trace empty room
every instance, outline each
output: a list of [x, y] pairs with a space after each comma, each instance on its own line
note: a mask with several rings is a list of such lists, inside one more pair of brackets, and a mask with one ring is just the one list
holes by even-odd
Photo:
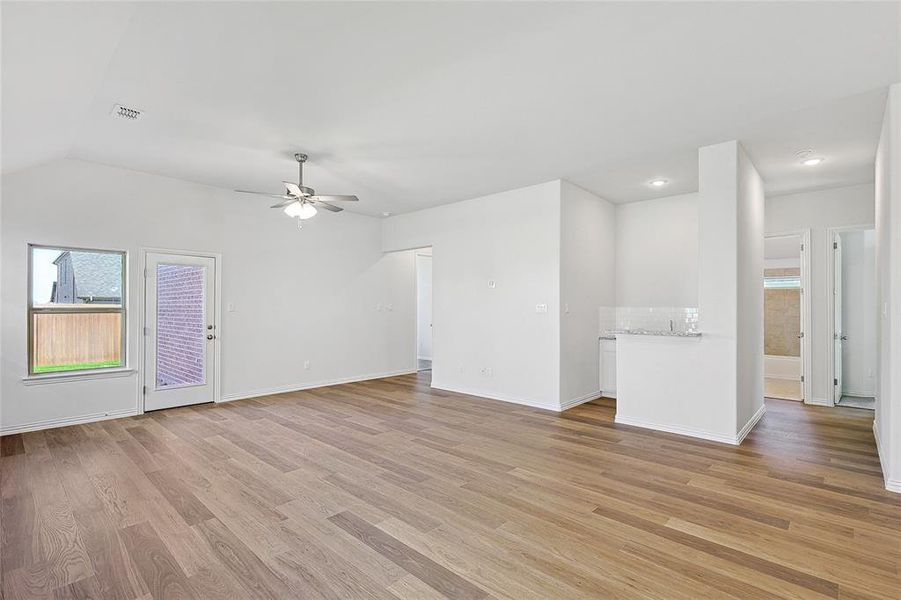
[[0, 11], [0, 594], [4, 600], [319, 599], [901, 599], [901, 1], [865, 2], [39, 2], [2, 0]]

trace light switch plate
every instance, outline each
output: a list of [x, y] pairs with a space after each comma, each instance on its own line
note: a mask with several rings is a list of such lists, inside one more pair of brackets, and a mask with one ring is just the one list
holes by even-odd
[[536, 308], [535, 309], [536, 313], [547, 313], [548, 309], [547, 304], [542, 303], [540, 304], [536, 304]]

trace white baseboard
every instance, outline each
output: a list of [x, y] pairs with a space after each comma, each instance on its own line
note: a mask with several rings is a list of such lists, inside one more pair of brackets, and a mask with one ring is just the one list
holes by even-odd
[[843, 390], [843, 396], [852, 396], [864, 398], [870, 397], [875, 398], [875, 391], [861, 391], [847, 390]]
[[731, 436], [689, 427], [666, 425], [645, 420], [622, 416], [618, 414], [614, 417], [616, 423], [660, 431], [729, 444], [738, 445], [735, 436]]
[[617, 423], [661, 431], [733, 445], [739, 445], [762, 417], [765, 412], [765, 404], [755, 413], [736, 435], [723, 434], [689, 427], [666, 425], [640, 419], [616, 415], [615, 422]]
[[606, 391], [602, 390], [601, 393], [602, 396], [608, 398], [617, 399], [616, 390]]
[[765, 402], [747, 422], [738, 433], [736, 437], [738, 446], [740, 445], [753, 428], [760, 420], [766, 412]]
[[883, 474], [885, 489], [892, 492], [901, 493], [901, 480], [893, 479], [889, 476], [886, 470], [886, 464], [883, 457], [886, 455], [883, 453], [879, 433], [878, 422], [874, 419], [873, 428], [873, 432], [877, 449], [878, 456]]
[[417, 356], [417, 359], [420, 360], [427, 360], [431, 361], [433, 357], [429, 356]]
[[395, 371], [356, 376], [298, 384], [294, 384], [272, 388], [260, 389], [233, 394], [223, 394], [218, 402], [226, 402], [305, 390], [342, 384], [352, 383], [403, 375], [413, 374], [418, 371], [414, 368]]
[[564, 411], [576, 406], [598, 398], [602, 395], [600, 391], [596, 391], [579, 397], [564, 401], [561, 401], [560, 406], [560, 412]]
[[136, 408], [127, 409], [62, 418], [37, 421], [11, 426], [0, 426], [0, 435], [5, 435], [17, 433], [22, 433], [41, 430], [113, 419], [137, 415], [141, 412]]
[[532, 407], [551, 411], [560, 412], [560, 405], [553, 405], [525, 399], [517, 398], [510, 396], [502, 395], [472, 388], [468, 388], [437, 383], [433, 379], [431, 387], [435, 389], [485, 398], [504, 402]]

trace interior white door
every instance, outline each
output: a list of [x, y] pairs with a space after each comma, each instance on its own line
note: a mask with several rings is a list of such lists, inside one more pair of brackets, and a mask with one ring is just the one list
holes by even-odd
[[834, 287], [833, 291], [834, 323], [833, 349], [834, 361], [834, 403], [840, 402], [842, 395], [842, 343], [844, 338], [842, 320], [842, 244], [840, 235], [835, 233], [833, 239], [834, 254], [833, 259], [833, 277]]
[[215, 355], [218, 346], [215, 325], [215, 259], [208, 257], [161, 253], [148, 253], [146, 257], [145, 284], [144, 375], [144, 407], [147, 411], [214, 401]]
[[804, 237], [800, 245], [800, 275], [801, 279], [800, 284], [800, 326], [799, 338], [800, 342], [800, 358], [801, 400], [806, 402], [807, 398], [805, 381], [806, 365], [807, 358], [805, 350], [806, 344], [804, 339], [807, 334], [805, 330], [805, 325], [807, 321], [807, 305], [806, 294], [808, 294], [807, 283], [809, 275], [806, 270], [805, 265], [807, 264], [805, 256], [805, 252], [807, 252], [807, 244], [803, 243]]
[[416, 254], [417, 291], [417, 359], [432, 360], [432, 256]]

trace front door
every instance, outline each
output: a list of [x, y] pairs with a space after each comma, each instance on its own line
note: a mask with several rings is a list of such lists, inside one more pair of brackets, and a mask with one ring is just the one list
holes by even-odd
[[145, 281], [144, 374], [144, 407], [145, 411], [210, 402], [214, 401], [215, 355], [218, 346], [215, 325], [215, 279], [216, 259], [209, 257], [162, 253], [147, 253], [146, 258]]

